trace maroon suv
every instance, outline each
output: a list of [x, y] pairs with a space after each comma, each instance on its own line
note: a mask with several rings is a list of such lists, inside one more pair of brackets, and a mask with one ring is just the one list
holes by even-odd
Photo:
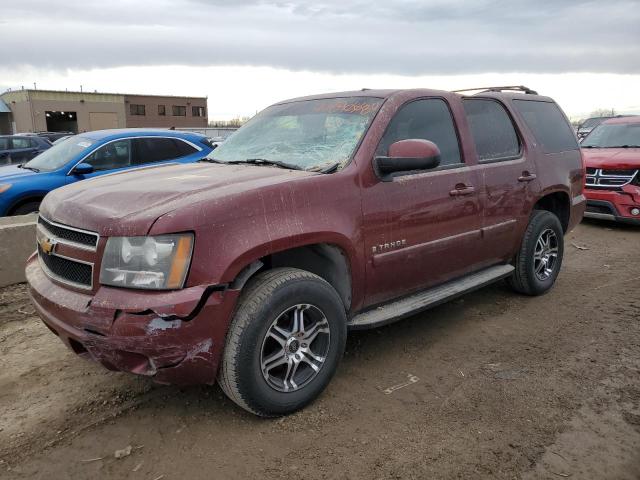
[[503, 278], [518, 292], [539, 296], [554, 285], [563, 257], [563, 236], [581, 220], [585, 208], [584, 171], [580, 150], [565, 115], [549, 97], [493, 89], [472, 95], [426, 90], [367, 90], [309, 97], [282, 102], [265, 109], [198, 164], [165, 166], [103, 177], [57, 189], [44, 198], [37, 230], [39, 250], [29, 259], [26, 271], [33, 303], [47, 326], [78, 355], [95, 360], [110, 369], [150, 376], [162, 383], [186, 384], [219, 382], [229, 397], [242, 407], [258, 415], [280, 415], [299, 409], [320, 394], [334, 373], [344, 350], [347, 329], [377, 328]]

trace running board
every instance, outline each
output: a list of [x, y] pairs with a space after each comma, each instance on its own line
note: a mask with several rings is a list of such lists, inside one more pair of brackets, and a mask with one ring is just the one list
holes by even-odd
[[350, 320], [348, 325], [350, 329], [364, 329], [377, 327], [397, 321], [417, 313], [436, 306], [459, 296], [480, 288], [511, 275], [514, 270], [513, 265], [498, 265], [443, 284], [439, 286], [426, 290], [357, 314]]

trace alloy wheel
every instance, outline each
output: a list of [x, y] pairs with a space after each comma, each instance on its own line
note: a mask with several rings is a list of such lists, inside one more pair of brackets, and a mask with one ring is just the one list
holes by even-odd
[[276, 317], [267, 331], [262, 344], [260, 360], [261, 370], [264, 378], [271, 387], [280, 392], [292, 392], [301, 389], [315, 378], [325, 363], [330, 345], [330, 328], [328, 320], [324, 314], [318, 307], [307, 304], [299, 304], [289, 308]]
[[556, 234], [553, 230], [548, 228], [543, 231], [539, 236], [536, 242], [534, 253], [534, 272], [539, 281], [544, 281], [551, 277], [558, 263], [558, 239]]

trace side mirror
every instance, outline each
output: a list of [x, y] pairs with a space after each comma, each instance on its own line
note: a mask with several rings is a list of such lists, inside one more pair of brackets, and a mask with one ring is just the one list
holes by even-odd
[[87, 163], [80, 163], [74, 167], [71, 173], [75, 175], [80, 175], [89, 174], [93, 172], [94, 170], [93, 166]]
[[440, 165], [441, 157], [440, 151], [436, 144], [430, 141], [421, 139], [408, 139], [395, 142], [389, 147], [388, 156], [379, 156], [375, 158], [374, 163], [376, 169], [383, 178], [393, 173], [406, 172], [411, 172], [436, 168]]

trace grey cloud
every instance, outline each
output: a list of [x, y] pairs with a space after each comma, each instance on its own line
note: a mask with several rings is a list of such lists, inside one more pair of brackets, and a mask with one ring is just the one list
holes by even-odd
[[49, 0], [23, 0], [2, 8], [0, 20], [13, 19], [2, 26], [3, 66], [32, 66], [53, 69], [179, 64], [190, 65], [252, 65], [340, 73], [442, 74], [493, 72], [530, 72], [534, 73], [591, 72], [640, 73], [640, 2], [632, 0], [583, 1], [523, 0], [502, 1], [494, 0], [467, 1], [453, 0], [365, 2], [360, 0], [289, 1], [159, 0], [123, 1], [69, 0], [65, 9], [51, 9]]

